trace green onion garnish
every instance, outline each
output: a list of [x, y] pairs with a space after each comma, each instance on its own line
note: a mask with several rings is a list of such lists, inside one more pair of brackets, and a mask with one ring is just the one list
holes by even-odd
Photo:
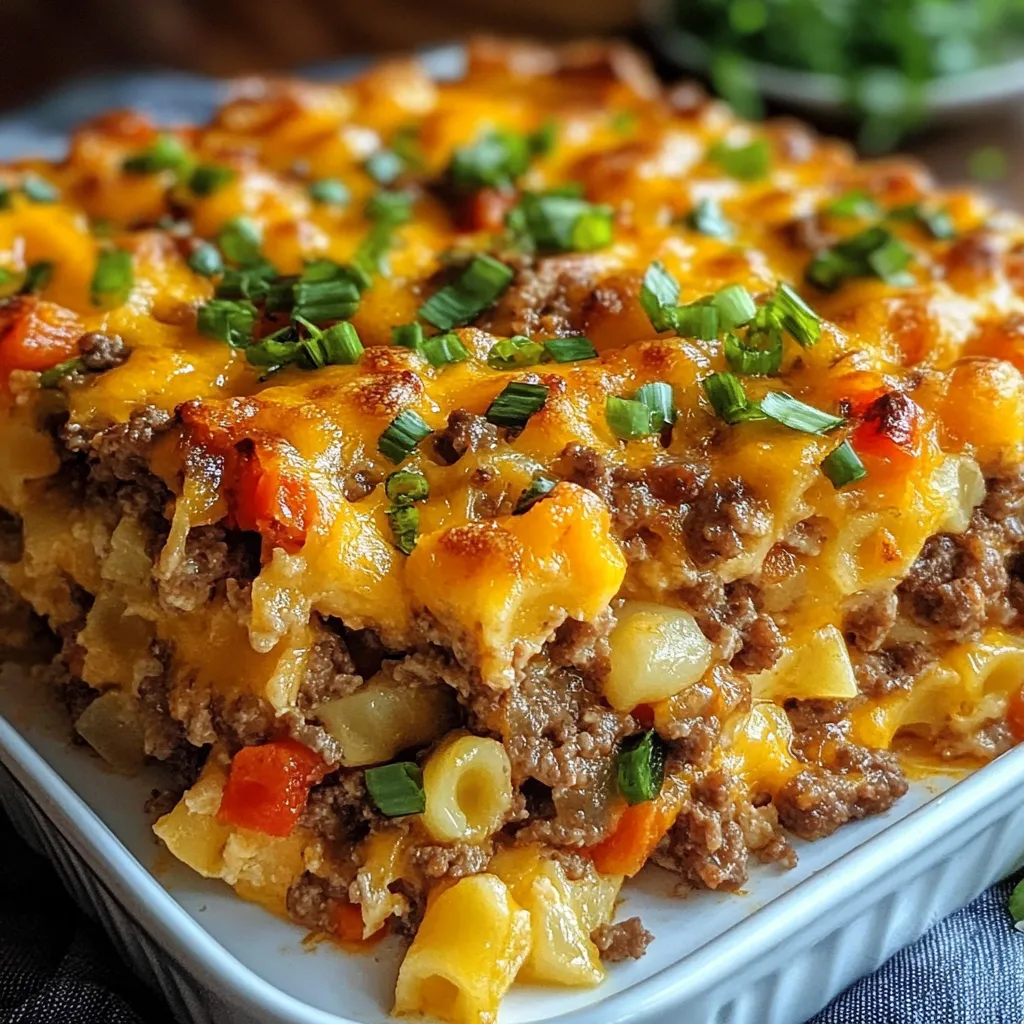
[[821, 319], [807, 304], [798, 293], [785, 283], [780, 283], [777, 290], [770, 303], [771, 312], [778, 318], [779, 325], [803, 347], [810, 347], [817, 343], [821, 334]]
[[511, 382], [497, 395], [488, 408], [485, 414], [486, 419], [492, 424], [515, 429], [524, 427], [532, 415], [544, 408], [550, 389], [545, 385], [522, 382]]
[[425, 500], [429, 495], [429, 484], [427, 478], [420, 472], [409, 470], [399, 470], [390, 474], [385, 481], [385, 494], [389, 500], [398, 504]]
[[554, 148], [557, 142], [558, 129], [557, 122], [552, 118], [547, 118], [539, 128], [526, 137], [532, 154], [536, 156], [548, 155]]
[[322, 205], [342, 207], [348, 204], [350, 197], [350, 192], [348, 188], [342, 181], [332, 178], [323, 178], [309, 182], [307, 188], [308, 194], [314, 202]]
[[807, 433], [825, 434], [843, 425], [845, 421], [842, 417], [834, 416], [798, 400], [784, 392], [770, 392], [763, 397], [760, 403], [760, 409], [764, 415], [792, 429]]
[[530, 485], [521, 494], [513, 511], [513, 515], [520, 515], [524, 513], [555, 488], [557, 481], [545, 475], [541, 471], [537, 471], [533, 475]]
[[514, 276], [512, 269], [489, 255], [482, 254], [475, 257], [457, 281], [441, 289], [420, 306], [418, 313], [420, 317], [443, 331], [468, 323], [493, 304], [509, 286]]
[[908, 221], [918, 224], [937, 240], [950, 240], [956, 237], [956, 229], [948, 210], [930, 208], [918, 203], [911, 203], [890, 210], [887, 216], [891, 219]]
[[307, 357], [314, 368], [322, 368], [328, 365], [353, 365], [365, 351], [354, 325], [346, 321], [339, 322], [325, 331], [301, 317], [294, 317], [306, 330], [307, 334], [300, 343]]
[[414, 198], [410, 193], [380, 190], [367, 201], [364, 212], [367, 218], [374, 222], [374, 226], [360, 243], [353, 260], [354, 267], [369, 280], [375, 274], [388, 274], [388, 267], [386, 258], [394, 241], [394, 230], [411, 219]]
[[188, 260], [188, 266], [195, 272], [205, 277], [211, 277], [224, 272], [224, 264], [219, 249], [209, 242], [202, 242], [193, 250]]
[[116, 249], [101, 251], [91, 282], [90, 292], [93, 305], [108, 308], [121, 305], [125, 302], [131, 291], [133, 283], [133, 264], [131, 254], [127, 251]]
[[423, 351], [424, 333], [422, 325], [417, 322], [413, 322], [405, 324], [394, 326], [391, 333], [393, 344], [410, 349], [422, 355]]
[[257, 311], [251, 302], [235, 300], [213, 299], [199, 308], [197, 315], [197, 329], [203, 336], [226, 342], [234, 348], [242, 348], [252, 343], [253, 327], [257, 317]]
[[845, 441], [826, 456], [821, 465], [821, 469], [837, 490], [849, 484], [860, 480], [867, 476], [867, 471], [860, 459], [849, 442]]
[[372, 799], [380, 812], [385, 816], [392, 817], [422, 813], [425, 808], [425, 796], [420, 768], [414, 762], [399, 762], [366, 769], [364, 775], [366, 786]]
[[50, 284], [55, 270], [55, 262], [47, 260], [31, 263], [26, 270], [24, 280], [20, 289], [21, 294], [32, 294], [41, 292]]
[[732, 333], [727, 334], [724, 345], [725, 358], [731, 370], [740, 375], [759, 375], [775, 373], [780, 368], [783, 352], [783, 343], [781, 334], [775, 330], [750, 330], [745, 341]]
[[448, 171], [448, 178], [457, 189], [468, 191], [486, 187], [497, 188], [510, 188], [527, 170], [532, 154], [528, 139], [520, 134], [507, 131], [490, 131], [471, 144], [455, 149]]
[[591, 251], [609, 246], [613, 239], [614, 210], [605, 204], [592, 204], [577, 196], [552, 192], [544, 193], [523, 193], [518, 204], [508, 213], [507, 224], [512, 231], [525, 245], [552, 252]]
[[214, 164], [201, 164], [192, 171], [188, 179], [188, 188], [194, 194], [201, 197], [209, 196], [224, 187], [235, 178], [236, 174], [235, 170], [227, 166]]
[[848, 278], [876, 276], [891, 284], [900, 285], [911, 280], [904, 272], [912, 257], [911, 251], [884, 227], [874, 226], [817, 254], [806, 269], [806, 276], [809, 282], [826, 291], [834, 291]]
[[162, 133], [148, 148], [130, 156], [122, 162], [122, 169], [129, 174], [151, 174], [163, 171], [171, 171], [182, 173], [191, 166], [192, 158], [187, 148], [177, 137]]
[[419, 523], [419, 510], [410, 504], [397, 504], [389, 507], [386, 512], [393, 534], [396, 546], [403, 554], [410, 555], [415, 548], [418, 539]]
[[76, 374], [85, 372], [85, 366], [81, 357], [74, 357], [58, 364], [41, 373], [39, 379], [39, 387], [46, 389], [56, 388], [60, 383]]
[[[252, 365], [269, 368], [273, 372], [285, 366], [299, 362], [305, 353], [311, 367], [316, 368], [318, 364], [314, 357], [320, 354], [316, 351], [309, 353], [309, 338], [304, 342], [299, 339], [297, 329], [293, 324], [263, 338], [257, 343], [245, 346], [246, 359]], [[321, 358], [319, 365], [325, 365]]]
[[706, 198], [699, 201], [695, 207], [684, 218], [685, 225], [695, 231], [706, 236], [721, 239], [730, 239], [735, 231], [732, 226], [725, 217], [717, 203], [712, 199]]
[[675, 423], [678, 414], [674, 402], [672, 386], [664, 382], [652, 382], [639, 387], [634, 396], [634, 400], [639, 401], [651, 409], [654, 414], [653, 427], [659, 431], [666, 425], [670, 426]]
[[23, 179], [21, 185], [21, 192], [32, 202], [42, 204], [49, 204], [57, 202], [60, 197], [60, 192], [56, 186], [38, 175], [28, 174]]
[[738, 284], [732, 284], [721, 289], [713, 295], [709, 301], [718, 313], [719, 330], [730, 330], [747, 323], [754, 318], [757, 308], [752, 297], [746, 288]]
[[367, 201], [364, 212], [367, 218], [378, 223], [385, 223], [391, 226], [396, 226], [408, 222], [411, 218], [415, 198], [411, 193], [400, 191], [378, 190]]
[[661, 791], [664, 781], [665, 745], [652, 729], [642, 734], [625, 739], [617, 756], [617, 782], [619, 790], [630, 806], [655, 799]]
[[835, 217], [862, 218], [866, 219], [878, 217], [881, 212], [879, 206], [872, 197], [862, 190], [853, 190], [834, 200], [825, 206], [825, 212]]
[[702, 382], [706, 396], [716, 415], [730, 425], [746, 421], [763, 420], [765, 416], [757, 403], [752, 403], [748, 398], [741, 382], [731, 373], [720, 372], [712, 374]]
[[493, 345], [488, 353], [487, 360], [489, 366], [494, 369], [509, 369], [520, 368], [540, 363], [543, 358], [545, 350], [544, 346], [524, 336], [514, 336], [507, 339], [500, 340]]
[[690, 304], [676, 307], [670, 314], [672, 325], [679, 336], [695, 338], [701, 340], [713, 340], [717, 338], [720, 327], [720, 319], [718, 309], [707, 300], [702, 300]]
[[596, 358], [598, 354], [592, 343], [585, 337], [580, 336], [552, 339], [543, 344], [546, 353], [555, 363], [566, 363]]
[[410, 455], [419, 443], [432, 433], [431, 429], [415, 411], [407, 409], [397, 415], [379, 438], [377, 448], [380, 453], [391, 462], [397, 465]]
[[656, 331], [661, 332], [670, 329], [673, 325], [672, 313], [677, 305], [680, 291], [678, 283], [668, 272], [660, 261], [653, 261], [646, 269], [641, 287], [640, 298], [641, 305]]
[[[215, 297], [225, 299], [248, 299], [255, 300], [266, 299], [270, 311], [279, 311], [290, 308], [293, 302], [291, 289], [297, 277], [279, 278], [275, 267], [267, 261], [261, 261], [253, 266], [242, 268], [225, 268], [223, 274], [215, 289]], [[274, 292], [274, 302], [270, 302], [270, 293]]]
[[753, 181], [765, 178], [770, 170], [771, 162], [771, 148], [768, 140], [761, 138], [747, 144], [731, 145], [723, 140], [718, 141], [708, 151], [707, 158], [718, 165], [729, 176], [744, 181]]
[[457, 334], [453, 332], [448, 332], [443, 334], [426, 339], [422, 344], [422, 353], [431, 365], [435, 367], [441, 367], [449, 364], [466, 361], [470, 354], [460, 340]]
[[606, 421], [614, 434], [624, 440], [633, 440], [659, 433], [663, 421], [660, 412], [646, 402], [635, 399], [627, 399], [616, 396], [606, 396]]
[[361, 296], [361, 278], [354, 274], [352, 269], [322, 258], [307, 265], [293, 287], [293, 318], [301, 317], [317, 324], [351, 318], [358, 308]]
[[381, 149], [371, 155], [363, 164], [363, 168], [376, 183], [382, 185], [390, 185], [402, 174], [405, 168], [405, 163], [399, 155], [390, 149]]
[[244, 216], [237, 216], [225, 223], [218, 234], [218, 243], [225, 256], [232, 261], [243, 266], [257, 263], [260, 259], [260, 249], [262, 238], [259, 226], [249, 218]]

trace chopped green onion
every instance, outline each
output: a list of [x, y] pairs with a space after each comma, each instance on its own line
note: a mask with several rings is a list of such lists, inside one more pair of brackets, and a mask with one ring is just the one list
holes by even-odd
[[378, 223], [385, 223], [392, 227], [408, 222], [412, 216], [412, 209], [415, 198], [411, 193], [401, 191], [379, 190], [372, 195], [367, 202], [364, 211], [367, 218]]
[[448, 332], [443, 334], [426, 339], [422, 345], [422, 352], [424, 356], [432, 366], [439, 367], [454, 363], [463, 362], [467, 360], [470, 354], [455, 332]]
[[348, 319], [357, 311], [361, 296], [361, 279], [354, 274], [351, 268], [326, 259], [320, 259], [307, 264], [293, 288], [294, 307], [292, 313], [293, 318], [301, 317], [319, 324], [332, 321]]
[[817, 254], [806, 269], [806, 277], [813, 284], [825, 291], [835, 291], [847, 278], [877, 276], [891, 284], [904, 284], [907, 279], [904, 272], [912, 257], [911, 251], [884, 227], [874, 226]]
[[541, 156], [549, 154], [554, 148], [557, 142], [558, 129], [557, 122], [552, 118], [547, 118], [538, 129], [528, 135], [527, 139], [532, 155]]
[[652, 410], [654, 414], [653, 425], [656, 430], [661, 430], [663, 426], [674, 424], [678, 414], [674, 402], [672, 386], [664, 382], [652, 382], [639, 387], [634, 396], [634, 400], [642, 403]]
[[188, 179], [188, 188], [194, 194], [201, 197], [209, 196], [223, 188], [235, 178], [236, 174], [235, 170], [226, 166], [214, 164], [201, 164], [193, 170]]
[[[216, 297], [222, 299], [268, 299], [268, 310], [272, 307], [276, 310], [290, 308], [293, 302], [291, 288], [297, 278], [282, 279], [278, 277], [276, 268], [267, 261], [261, 261], [255, 265], [244, 268], [225, 268], [221, 280], [216, 284], [215, 293]], [[269, 301], [270, 291], [275, 291], [275, 300], [273, 304]]]
[[677, 306], [670, 314], [671, 323], [679, 336], [695, 338], [701, 340], [713, 340], [717, 338], [720, 327], [720, 318], [718, 309], [707, 300], [700, 300], [689, 305]]
[[758, 405], [750, 401], [740, 381], [732, 373], [720, 372], [712, 374], [703, 380], [703, 388], [715, 414], [727, 423], [733, 425], [747, 421], [760, 420], [765, 418]]
[[524, 427], [532, 415], [544, 408], [550, 389], [545, 385], [522, 382], [513, 382], [506, 385], [489, 406], [485, 414], [486, 419], [492, 424], [515, 429]]
[[49, 204], [57, 202], [60, 197], [60, 192], [56, 186], [38, 175], [28, 174], [22, 179], [21, 190], [30, 201], [40, 204]]
[[419, 307], [418, 315], [442, 331], [468, 323], [493, 304], [509, 286], [514, 276], [513, 269], [486, 254], [476, 255], [458, 280], [437, 292]]
[[703, 198], [684, 218], [685, 225], [695, 231], [706, 236], [721, 239], [730, 239], [735, 231], [732, 226], [725, 217], [716, 201], [710, 198]]
[[357, 362], [364, 349], [355, 327], [347, 321], [340, 322], [325, 331], [301, 317], [295, 317], [296, 321], [304, 327], [308, 333], [301, 343], [306, 355], [315, 368], [322, 368], [328, 365], [351, 365]]
[[751, 330], [745, 341], [731, 333], [727, 334], [724, 345], [725, 358], [731, 370], [740, 375], [761, 375], [774, 373], [780, 368], [783, 352], [783, 344], [781, 335], [778, 331], [768, 330], [761, 331]]
[[422, 813], [425, 808], [425, 797], [420, 769], [414, 762], [398, 762], [371, 768], [367, 768], [364, 773], [365, 783], [370, 795], [380, 812], [385, 816], [392, 817]]
[[860, 480], [867, 476], [867, 471], [860, 459], [849, 442], [845, 441], [826, 456], [821, 465], [821, 469], [837, 490], [849, 484]]
[[378, 440], [377, 450], [390, 461], [397, 465], [410, 455], [420, 442], [432, 433], [431, 429], [415, 411], [407, 409], [394, 418]]
[[487, 357], [488, 365], [494, 369], [514, 369], [537, 364], [543, 359], [545, 347], [524, 336], [514, 336], [497, 342], [491, 347]]
[[879, 216], [881, 211], [875, 200], [861, 189], [848, 192], [826, 205], [825, 212], [835, 217], [864, 218], [875, 218]]
[[455, 149], [447, 174], [455, 188], [468, 191], [486, 187], [497, 188], [510, 188], [527, 170], [532, 155], [528, 139], [520, 134], [507, 131], [490, 131], [471, 144]]
[[410, 555], [415, 548], [418, 539], [419, 521], [419, 510], [410, 504], [395, 504], [388, 508], [386, 513], [390, 523], [396, 546], [403, 554]]
[[130, 156], [122, 162], [122, 169], [128, 174], [151, 174], [163, 171], [171, 171], [182, 173], [191, 166], [192, 158], [188, 149], [177, 137], [167, 134], [161, 134], [148, 148]]
[[557, 481], [547, 476], [538, 470], [533, 475], [530, 485], [521, 494], [513, 511], [513, 515], [520, 515], [524, 513], [555, 488]]
[[1024, 879], [1015, 886], [1010, 896], [1008, 906], [1011, 917], [1015, 924], [1015, 931], [1024, 932]]
[[20, 290], [24, 294], [32, 294], [41, 292], [48, 286], [52, 279], [55, 269], [55, 262], [47, 260], [43, 260], [30, 264], [25, 273], [25, 277]]
[[670, 329], [673, 325], [672, 315], [678, 301], [680, 291], [678, 283], [668, 272], [660, 261], [653, 261], [645, 271], [640, 293], [640, 303], [655, 330], [660, 332]]
[[221, 229], [218, 236], [218, 244], [226, 257], [236, 263], [243, 266], [256, 263], [260, 260], [261, 232], [259, 226], [249, 218], [244, 216], [236, 216], [227, 222]]
[[916, 223], [926, 230], [935, 240], [950, 240], [956, 237], [956, 229], [948, 210], [929, 208], [919, 203], [912, 203], [895, 208], [889, 211], [888, 215], [889, 219], [910, 221]]
[[132, 255], [127, 251], [115, 249], [101, 251], [91, 282], [91, 300], [94, 305], [100, 307], [110, 307], [122, 305], [127, 299], [131, 291], [133, 283], [133, 266]]
[[391, 333], [393, 344], [410, 349], [422, 355], [424, 336], [423, 327], [417, 321], [405, 324], [394, 326]]
[[545, 353], [556, 363], [566, 363], [596, 358], [598, 354], [591, 341], [584, 336], [550, 339], [544, 346]]
[[390, 474], [385, 481], [385, 494], [390, 501], [400, 504], [425, 500], [429, 495], [429, 484], [427, 478], [420, 472], [408, 470], [399, 470]]
[[292, 324], [262, 339], [258, 343], [245, 346], [246, 360], [253, 365], [270, 368], [272, 372], [299, 360], [303, 353], [306, 352], [312, 366], [318, 366], [308, 351], [307, 344], [299, 340], [297, 330]]
[[197, 315], [197, 328], [204, 336], [226, 342], [234, 348], [241, 348], [251, 344], [257, 313], [255, 307], [248, 301], [213, 299], [199, 308]]
[[719, 323], [718, 329], [727, 331], [747, 323], [754, 318], [757, 311], [756, 305], [748, 290], [740, 284], [732, 284], [721, 289], [711, 297], [710, 304], [717, 310]]
[[807, 433], [824, 434], [836, 429], [844, 424], [845, 420], [841, 417], [834, 416], [800, 401], [782, 391], [769, 393], [760, 401], [760, 410], [767, 416], [792, 429]]
[[785, 283], [780, 283], [777, 290], [770, 303], [771, 311], [778, 319], [779, 325], [803, 347], [810, 347], [817, 343], [821, 334], [821, 319], [807, 304], [798, 293]]
[[85, 372], [85, 367], [81, 357], [72, 357], [41, 373], [39, 379], [39, 387], [46, 389], [56, 388], [60, 383], [76, 374]]
[[217, 247], [208, 242], [202, 242], [193, 250], [188, 260], [188, 266], [195, 272], [205, 277], [211, 277], [224, 272], [224, 265], [220, 252]]
[[350, 199], [350, 192], [348, 188], [342, 181], [332, 178], [323, 178], [309, 182], [307, 188], [308, 194], [315, 203], [330, 206], [342, 207], [347, 205]]
[[388, 149], [381, 149], [371, 155], [363, 164], [364, 169], [375, 182], [380, 185], [390, 185], [405, 171], [405, 164], [401, 157], [393, 151]]
[[729, 176], [744, 181], [753, 181], [765, 178], [770, 170], [771, 162], [771, 148], [767, 139], [760, 138], [746, 144], [732, 145], [723, 140], [718, 141], [708, 151], [707, 158], [718, 165]]
[[606, 399], [606, 421], [614, 434], [624, 440], [632, 440], [658, 433], [661, 427], [661, 414], [644, 401], [608, 395]]
[[660, 794], [664, 780], [665, 746], [653, 729], [638, 736], [631, 737], [624, 741], [617, 757], [617, 782], [619, 790], [630, 805], [651, 801]]
[[609, 206], [592, 204], [579, 197], [551, 192], [541, 194], [528, 192], [522, 195], [517, 206], [510, 211], [507, 220], [508, 227], [527, 245], [554, 252], [591, 251], [609, 246], [613, 239], [614, 210]]

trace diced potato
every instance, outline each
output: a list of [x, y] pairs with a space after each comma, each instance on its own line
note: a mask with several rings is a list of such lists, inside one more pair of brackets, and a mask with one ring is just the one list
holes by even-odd
[[611, 666], [603, 685], [604, 696], [617, 710], [629, 710], [641, 703], [652, 703], [669, 698], [697, 682], [711, 664], [712, 648], [691, 615], [683, 610], [646, 602], [626, 601], [617, 614], [617, 624], [610, 634]]
[[948, 456], [935, 470], [932, 480], [933, 487], [946, 508], [944, 516], [935, 527], [935, 532], [962, 534], [968, 527], [974, 510], [985, 499], [986, 489], [984, 476], [976, 460], [967, 456]]
[[723, 731], [722, 742], [725, 766], [733, 773], [743, 779], [752, 791], [776, 792], [790, 778], [799, 773], [803, 767], [791, 751], [793, 732], [786, 712], [774, 703], [762, 702], [757, 704], [748, 712], [739, 714], [728, 723]]
[[788, 698], [848, 699], [856, 696], [859, 691], [845, 640], [836, 626], [828, 625], [816, 631], [804, 641], [794, 643], [786, 654], [771, 668], [751, 677], [752, 692], [755, 698], [779, 701]]
[[512, 984], [529, 951], [531, 938], [531, 915], [517, 904], [505, 883], [493, 874], [479, 874], [464, 878], [432, 899], [419, 929], [400, 967], [394, 1009], [395, 1015], [422, 1015], [454, 1024], [492, 1024], [496, 1019], [499, 1003]]
[[346, 766], [362, 766], [390, 761], [403, 749], [427, 744], [447, 732], [454, 723], [458, 711], [454, 690], [445, 686], [410, 687], [397, 685], [379, 674], [358, 692], [323, 705], [317, 709], [317, 716], [342, 748], [342, 764]]
[[90, 704], [74, 723], [76, 731], [110, 766], [120, 771], [131, 773], [141, 768], [144, 762], [143, 732], [137, 702], [134, 697], [120, 690], [114, 690], [101, 695]]

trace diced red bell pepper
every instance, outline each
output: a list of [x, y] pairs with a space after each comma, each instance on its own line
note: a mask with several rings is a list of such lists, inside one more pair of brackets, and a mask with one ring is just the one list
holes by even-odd
[[1020, 742], [1024, 742], [1024, 683], [1019, 688], [1011, 693], [1007, 709], [1006, 720], [1011, 733]]
[[292, 740], [279, 740], [256, 746], [244, 747], [233, 758], [218, 814], [221, 823], [245, 828], [283, 838], [291, 834], [306, 804], [311, 787], [327, 773], [328, 767], [320, 756], [304, 745]]
[[293, 552], [302, 547], [315, 516], [316, 494], [309, 481], [272, 451], [262, 452], [257, 449], [249, 453], [238, 453], [234, 463], [235, 473], [230, 504], [234, 519], [240, 529], [257, 531], [274, 545]]
[[21, 296], [0, 306], [0, 382], [6, 383], [13, 370], [44, 371], [77, 354], [77, 343], [83, 332], [83, 325], [74, 312], [58, 304], [38, 299], [34, 296]]
[[850, 442], [859, 455], [879, 458], [895, 468], [905, 468], [920, 455], [920, 428], [921, 410], [909, 396], [899, 391], [888, 391], [874, 400], [864, 411], [862, 422], [855, 428]]
[[504, 227], [506, 215], [516, 202], [516, 194], [512, 191], [493, 188], [483, 188], [474, 192], [463, 200], [457, 211], [457, 223], [462, 231], [482, 231], [499, 232]]

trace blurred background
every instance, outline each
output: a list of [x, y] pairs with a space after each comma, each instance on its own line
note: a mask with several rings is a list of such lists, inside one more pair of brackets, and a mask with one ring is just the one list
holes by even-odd
[[1006, 201], [1024, 203], [1024, 145], [1024, 0], [191, 0], [0, 0], [0, 117], [81, 76], [148, 69], [174, 69], [224, 77], [259, 71], [292, 71], [346, 57], [394, 52], [454, 40], [480, 30], [557, 40], [589, 35], [624, 37], [648, 51], [665, 78], [695, 73], [749, 116], [794, 112], [857, 141], [864, 150], [879, 153], [897, 147], [923, 156], [946, 181], [983, 180]]

